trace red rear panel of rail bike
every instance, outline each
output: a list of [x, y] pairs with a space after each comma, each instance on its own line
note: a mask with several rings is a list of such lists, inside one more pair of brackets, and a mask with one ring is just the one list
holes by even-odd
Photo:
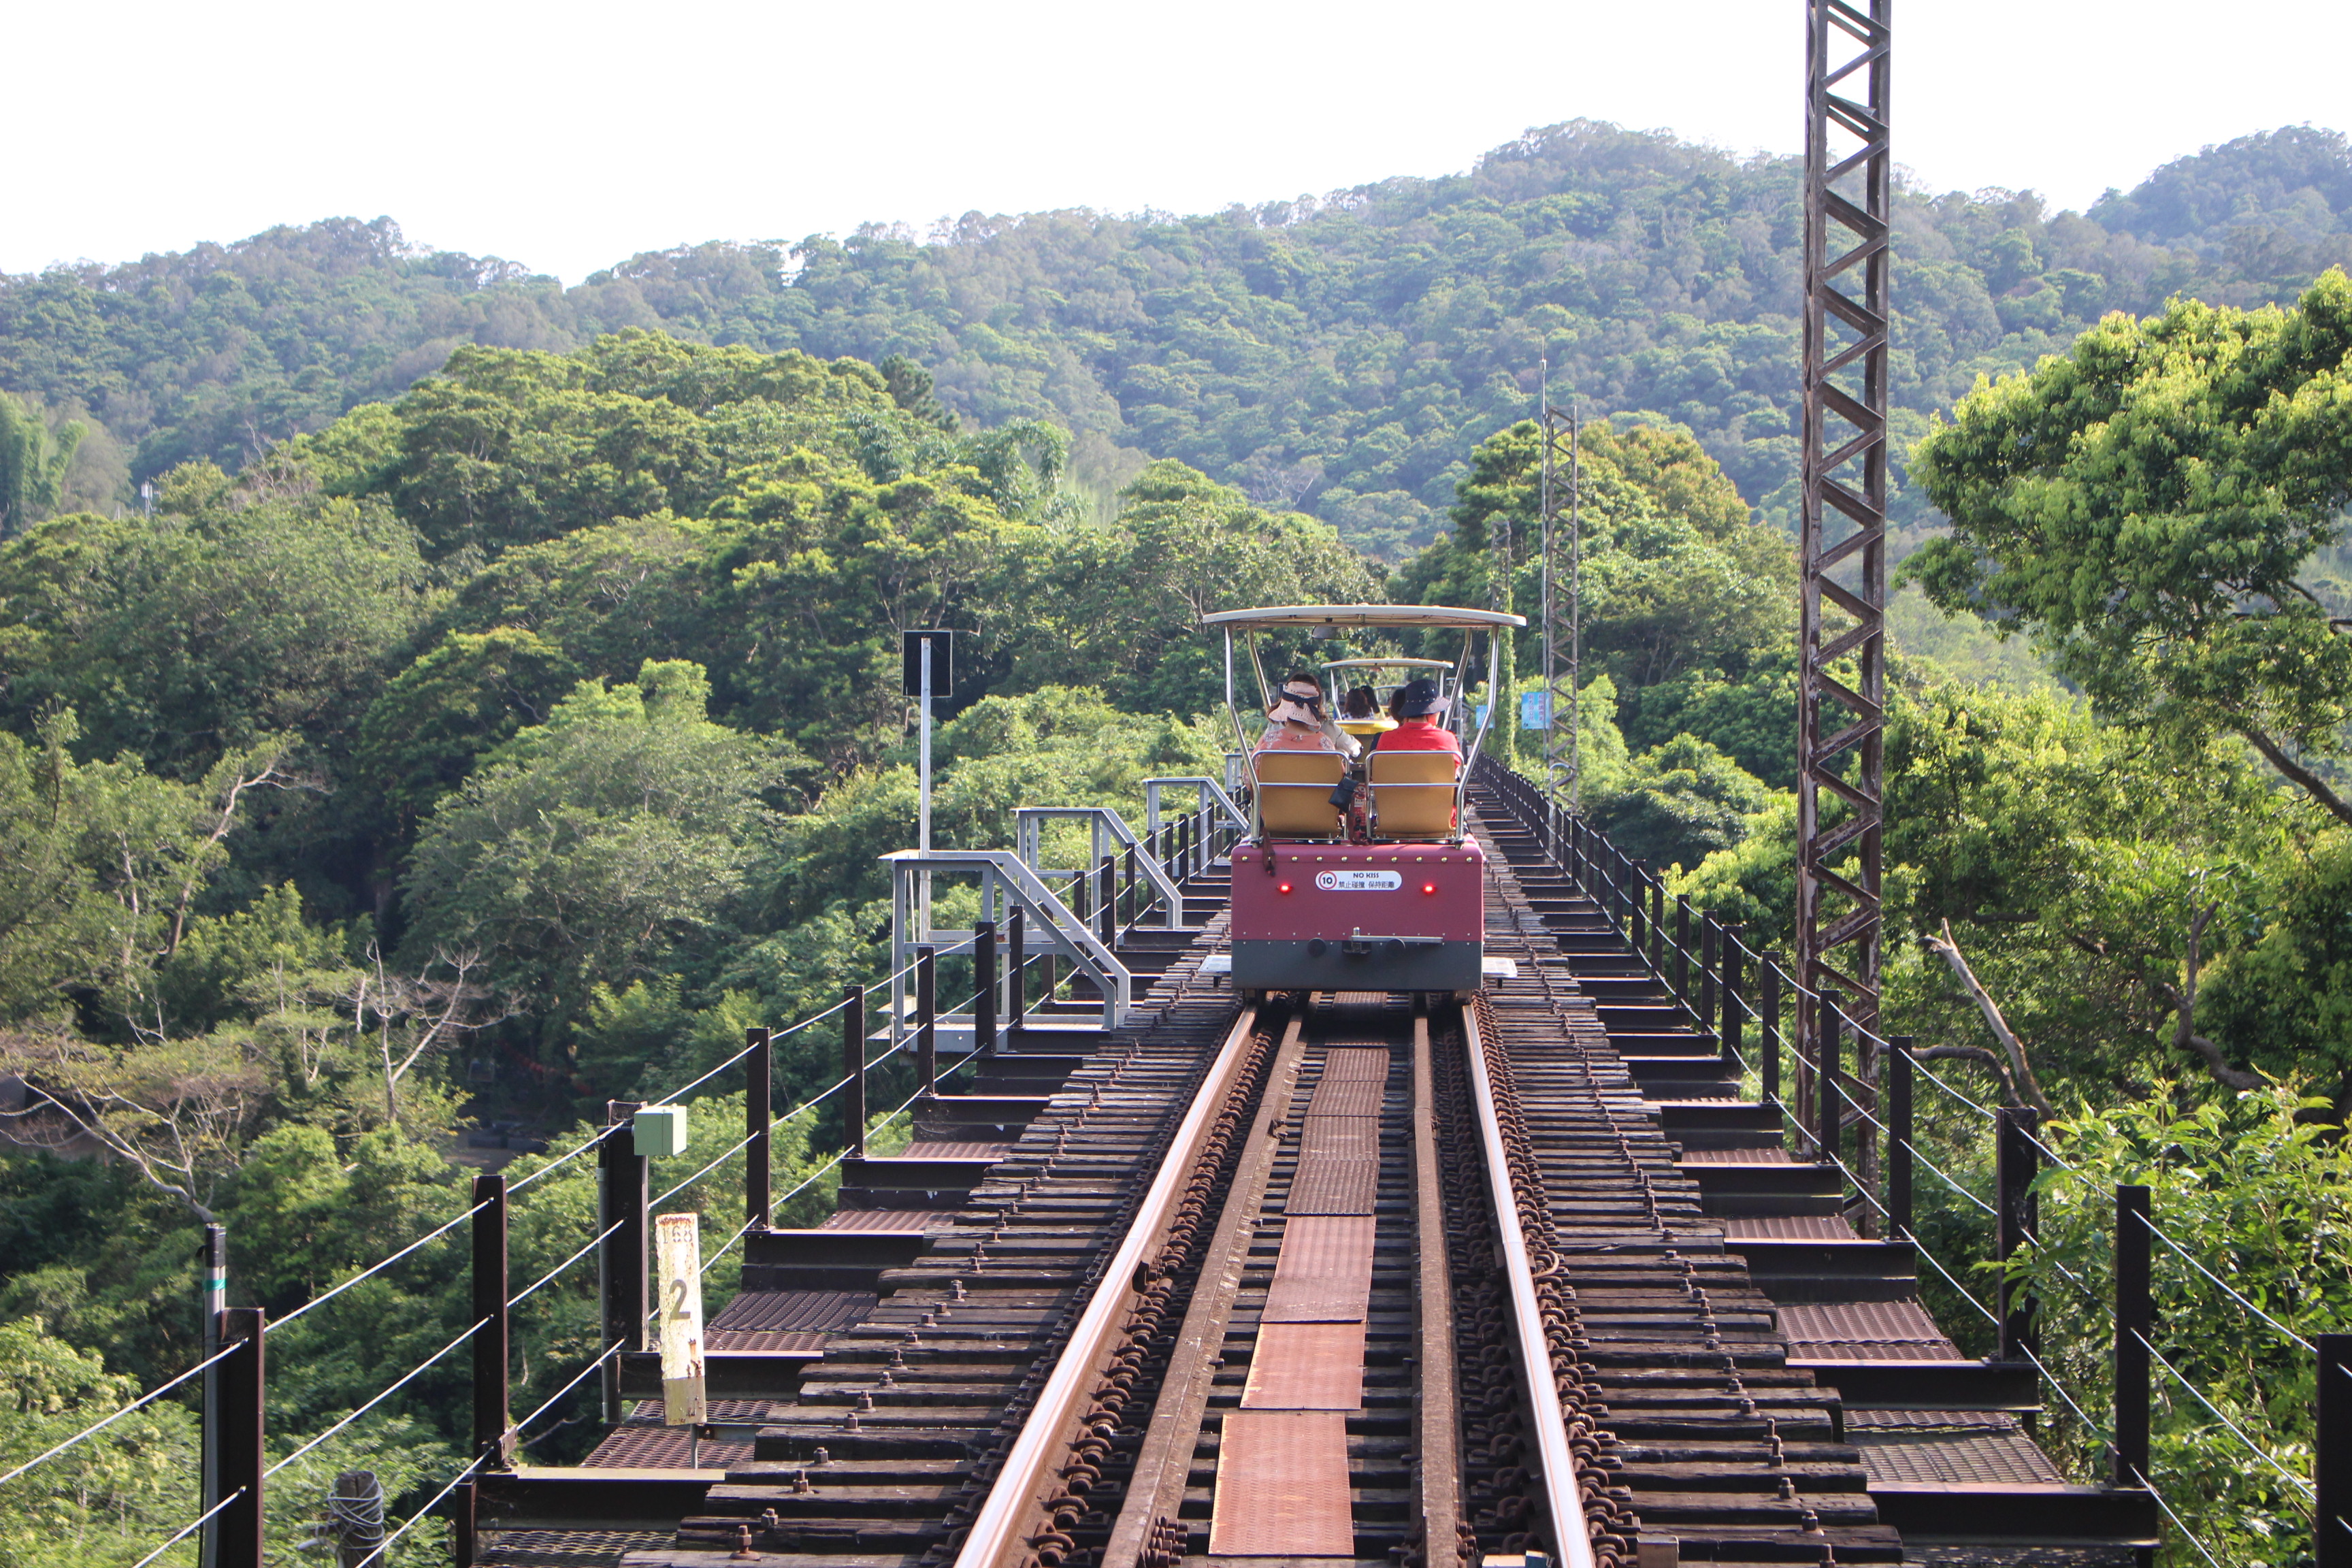
[[1481, 984], [1484, 955], [1484, 856], [1475, 842], [1454, 844], [1344, 845], [1276, 842], [1237, 846], [1233, 857], [1232, 930], [1234, 984], [1241, 988], [1397, 991], [1464, 991]]

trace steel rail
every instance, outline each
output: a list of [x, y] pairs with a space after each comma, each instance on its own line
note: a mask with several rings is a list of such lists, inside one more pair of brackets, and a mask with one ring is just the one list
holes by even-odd
[[1195, 1152], [1244, 1065], [1258, 1023], [1258, 1007], [1244, 1006], [1227, 1034], [1143, 1199], [973, 1520], [955, 1559], [955, 1568], [1015, 1568], [1031, 1550], [1020, 1532], [1060, 1454], [1066, 1427], [1087, 1397], [1097, 1363], [1130, 1304], [1136, 1270], [1159, 1238], [1189, 1180]]
[[1419, 1398], [1414, 1403], [1414, 1434], [1420, 1461], [1413, 1468], [1425, 1563], [1442, 1563], [1444, 1543], [1458, 1542], [1464, 1520], [1457, 1369], [1451, 1304], [1454, 1300], [1446, 1238], [1444, 1197], [1441, 1177], [1431, 1027], [1427, 1010], [1417, 1008], [1412, 1023], [1412, 1144], [1415, 1212]]
[[1473, 1009], [1459, 1009], [1491, 1204], [1494, 1211], [1533, 1431], [1542, 1472], [1542, 1483], [1560, 1568], [1595, 1568], [1596, 1562], [1586, 1523], [1575, 1464], [1553, 1369], [1552, 1351], [1545, 1332], [1509, 1162], [1496, 1107], [1496, 1094], [1485, 1057], [1485, 1041]]

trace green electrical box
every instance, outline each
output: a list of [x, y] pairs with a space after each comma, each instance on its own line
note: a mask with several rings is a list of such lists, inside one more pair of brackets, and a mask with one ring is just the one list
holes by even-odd
[[635, 1113], [632, 1123], [636, 1154], [646, 1157], [667, 1157], [685, 1153], [688, 1142], [688, 1110], [684, 1105], [663, 1105], [642, 1108]]

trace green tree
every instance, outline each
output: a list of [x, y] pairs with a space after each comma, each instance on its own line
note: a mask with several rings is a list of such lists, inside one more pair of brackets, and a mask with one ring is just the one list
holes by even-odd
[[388, 808], [404, 824], [411, 824], [462, 781], [477, 758], [527, 726], [545, 721], [558, 699], [577, 684], [578, 673], [561, 647], [527, 630], [501, 626], [481, 634], [451, 632], [388, 684], [361, 721], [353, 771], [381, 794]]
[[583, 682], [548, 718], [506, 742], [426, 821], [404, 884], [413, 925], [405, 941], [412, 956], [480, 954], [492, 984], [545, 999], [550, 1030], [565, 1022], [595, 984], [625, 985], [723, 917], [772, 820], [761, 795], [780, 784], [790, 758], [776, 747], [709, 721], [707, 677], [692, 663], [647, 661], [634, 687]]
[[[203, 1507], [197, 1497], [197, 1435], [195, 1418], [182, 1406], [162, 1401], [112, 1425], [103, 1433], [0, 1489], [0, 1564], [18, 1568], [64, 1561], [116, 1568], [138, 1563]], [[0, 1325], [0, 1468], [12, 1470], [139, 1394], [136, 1379], [107, 1371], [103, 1357], [78, 1351], [52, 1335], [37, 1315]], [[192, 1543], [167, 1560], [184, 1565], [195, 1561]]]
[[37, 410], [0, 391], [0, 540], [23, 531], [44, 513], [60, 505], [65, 476], [87, 429], [80, 422], [68, 422], [53, 435]]
[[1659, 867], [1696, 867], [1712, 852], [1735, 847], [1745, 837], [1748, 819], [1765, 808], [1768, 791], [1719, 750], [1686, 733], [1631, 760], [1621, 788], [1596, 812], [1597, 820], [1622, 851]]
[[[2053, 1371], [2087, 1411], [2108, 1409], [2112, 1386], [2114, 1188], [2126, 1184], [2149, 1186], [2153, 1221], [2204, 1273], [2158, 1239], [2150, 1246], [2157, 1312], [2153, 1349], [2196, 1386], [2194, 1394], [2157, 1366], [2150, 1479], [2185, 1522], [2224, 1563], [2310, 1562], [2309, 1495], [2279, 1474], [2312, 1475], [2315, 1358], [2225, 1294], [2215, 1275], [2287, 1330], [2307, 1337], [2334, 1331], [2351, 1306], [2352, 1154], [2323, 1120], [2329, 1106], [2283, 1084], [2231, 1096], [2187, 1095], [2164, 1083], [2145, 1098], [2055, 1123], [2043, 1134], [2074, 1169], [2049, 1171], [2038, 1183], [2040, 1242], [2008, 1262], [2042, 1304], [2043, 1345]], [[2055, 1412], [2051, 1443], [2085, 1477], [2102, 1475], [2102, 1436]], [[2252, 1454], [2199, 1398], [2199, 1393], [2259, 1447]], [[2174, 1537], [2164, 1562], [2200, 1561]]]
[[[1687, 432], [1643, 425], [1620, 431], [1596, 423], [1582, 434], [1582, 605], [1584, 658], [1608, 673], [1623, 698], [1696, 668], [1740, 676], [1750, 660], [1789, 645], [1793, 637], [1794, 557], [1783, 535], [1753, 526], [1748, 510], [1725, 475]], [[1514, 603], [1522, 608], [1540, 603], [1540, 430], [1532, 421], [1521, 421], [1479, 445], [1453, 510], [1454, 531], [1406, 565], [1394, 587], [1405, 601], [1485, 606], [1489, 601], [1496, 538], [1509, 538]], [[1519, 674], [1535, 668], [1540, 642], [1528, 634], [1517, 639]]]
[[58, 703], [76, 708], [89, 749], [103, 756], [129, 751], [181, 777], [199, 777], [223, 755], [276, 731], [347, 735], [376, 690], [388, 658], [430, 610], [428, 577], [412, 533], [380, 504], [302, 493], [275, 495], [268, 475], [236, 485], [218, 470], [199, 465], [171, 475], [156, 517], [108, 520], [84, 513], [54, 520], [0, 547], [0, 680], [5, 712], [20, 728]]
[[932, 374], [914, 361], [903, 355], [888, 355], [877, 365], [884, 378], [892, 399], [903, 411], [952, 434], [959, 426], [957, 416], [941, 405], [936, 395]]
[[2352, 279], [2337, 269], [2315, 283], [2294, 308], [2239, 310], [2179, 300], [2152, 321], [2111, 317], [2030, 374], [1980, 385], [1916, 451], [1919, 482], [1953, 520], [1953, 534], [1925, 548], [1910, 568], [1946, 609], [1965, 608], [2035, 637], [2059, 673], [2081, 684], [2105, 714], [2197, 740], [2216, 731], [2237, 734], [2343, 823], [2352, 813], [2333, 775], [2352, 710], [2352, 590], [2325, 570], [2352, 486]]

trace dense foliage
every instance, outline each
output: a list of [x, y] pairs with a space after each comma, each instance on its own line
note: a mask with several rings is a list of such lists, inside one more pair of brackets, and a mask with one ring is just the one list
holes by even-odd
[[[589, 1164], [560, 1160], [615, 1100], [664, 1092], [877, 973], [886, 853], [911, 840], [917, 805], [895, 633], [922, 624], [959, 632], [934, 813], [940, 843], [1003, 846], [1020, 804], [1135, 803], [1141, 777], [1213, 771], [1225, 746], [1200, 613], [1245, 603], [1396, 599], [1536, 607], [1539, 438], [1526, 412], [1537, 360], [1617, 416], [1587, 425], [1579, 460], [1584, 631], [1576, 791], [1612, 837], [1772, 944], [1793, 903], [1794, 558], [1782, 522], [1790, 477], [1792, 171], [1581, 123], [1496, 152], [1470, 174], [1196, 219], [1052, 215], [779, 249], [716, 246], [645, 258], [567, 291], [504, 265], [411, 252], [389, 226], [325, 225], [178, 257], [0, 284], [0, 1065], [13, 1139], [58, 1149], [0, 1161], [0, 1469], [194, 1359], [194, 1243], [205, 1218], [229, 1224], [235, 1294], [283, 1318], [462, 1209], [467, 1126], [520, 1121], [557, 1151], [513, 1163], [517, 1278], [555, 1270], [595, 1229]], [[2061, 1299], [2104, 1284], [2098, 1192], [2146, 1179], [2172, 1233], [2299, 1329], [2341, 1315], [2342, 1118], [2352, 1095], [2352, 813], [2345, 805], [2344, 401], [2352, 293], [2342, 274], [2352, 162], [2333, 134], [2293, 130], [2208, 151], [2077, 216], [2011, 194], [1903, 199], [1898, 429], [1912, 455], [1901, 516], [1950, 515], [1898, 603], [1889, 733], [1887, 1016], [1963, 1093], [2053, 1111], [2047, 1136], [2081, 1171], [2050, 1178], [2044, 1253], [2014, 1259], [2050, 1300], [2062, 1372], [2096, 1397], [2102, 1328]], [[444, 1242], [305, 1313], [273, 1349], [271, 1430], [284, 1454], [460, 1332], [467, 1303]], [[0, 1495], [0, 1565], [72, 1542], [78, 1561], [132, 1563], [186, 1508], [189, 1421], [170, 1403]], [[453, 1360], [299, 1461], [278, 1495], [318, 1495], [338, 1467], [365, 1464], [412, 1508], [454, 1468], [465, 1436]], [[2277, 1561], [2294, 1523], [2260, 1472], [2222, 1468], [2208, 1415], [2181, 1397], [2162, 1416], [2158, 1477], [2197, 1525], [2246, 1561]], [[2285, 1465], [2306, 1464], [2298, 1363], [2258, 1340], [2166, 1345]], [[589, 1272], [575, 1268], [523, 1304], [521, 1410], [538, 1407], [596, 1348]], [[838, 1111], [793, 1114], [776, 1149], [791, 1217], [823, 1212]], [[1955, 1182], [1982, 1187], [1988, 1161], [1976, 1108], [1937, 1091], [1922, 1135]], [[719, 1157], [743, 1110], [739, 1078], [717, 1072], [662, 1186]], [[1964, 1268], [1990, 1240], [1969, 1202], [1928, 1188], [1922, 1238]], [[831, 1081], [835, 1042], [813, 1031], [778, 1048], [782, 1110]], [[524, 1438], [559, 1458], [584, 1430], [560, 1403]], [[723, 1215], [734, 1164], [670, 1201]], [[1498, 712], [1538, 673], [1536, 639], [1517, 639]], [[1499, 732], [1531, 771], [1546, 737]]]
[[[1339, 193], [1203, 216], [968, 215], [927, 237], [878, 228], [790, 246], [709, 244], [637, 256], [567, 290], [509, 262], [410, 247], [390, 222], [332, 221], [115, 267], [87, 264], [0, 281], [0, 384], [90, 426], [72, 485], [89, 502], [199, 456], [232, 468], [274, 442], [399, 392], [463, 345], [567, 349], [619, 328], [650, 325], [703, 342], [919, 362], [938, 376], [937, 406], [984, 427], [1045, 416], [1076, 432], [1076, 468], [1106, 496], [1157, 455], [1182, 459], [1270, 506], [1313, 511], [1362, 546], [1394, 558], [1437, 537], [1470, 447], [1530, 411], [1547, 355], [1555, 394], [1573, 386], [1601, 410], [1657, 412], [1693, 429], [1768, 519], [1789, 521], [1796, 472], [1797, 169], [1793, 160], [1742, 161], [1658, 134], [1580, 121], [1532, 132], [1455, 176], [1392, 179]], [[2352, 154], [2336, 132], [2287, 127], [2182, 158], [2084, 214], [2052, 213], [2030, 192], [1900, 193], [1894, 383], [1899, 451], [1978, 376], [2028, 366], [2110, 310], [2153, 311], [2176, 290], [2233, 305], [2291, 297], [2328, 264], [2352, 258]], [[1911, 525], [1927, 520], [1921, 500], [1898, 485], [1898, 514]]]
[[[939, 841], [1002, 845], [1018, 804], [1133, 803], [1140, 777], [1216, 768], [1208, 665], [1195, 647], [1199, 612], [1247, 601], [1374, 598], [1378, 574], [1310, 518], [1268, 514], [1179, 463], [1147, 467], [1107, 517], [1066, 486], [1066, 434], [1031, 422], [960, 435], [918, 369], [702, 346], [633, 330], [570, 355], [469, 346], [396, 401], [367, 405], [233, 475], [201, 460], [165, 472], [151, 514], [63, 513], [0, 543], [0, 1063], [13, 1140], [86, 1158], [1, 1161], [0, 1377], [40, 1431], [194, 1360], [194, 1247], [203, 1221], [227, 1223], [236, 1294], [282, 1317], [463, 1208], [462, 1126], [499, 1119], [569, 1144], [602, 1121], [604, 1100], [663, 1093], [736, 1053], [748, 1025], [790, 1023], [877, 973], [887, 889], [877, 858], [913, 838], [915, 803], [896, 629], [945, 625], [961, 636], [940, 742]], [[465, 1304], [441, 1243], [279, 1331], [271, 1427], [288, 1452], [455, 1336]], [[184, 1496], [143, 1480], [150, 1457], [186, 1439], [176, 1405], [0, 1499], [5, 1528], [137, 1539]], [[457, 1451], [462, 1358], [443, 1363], [286, 1474], [316, 1493], [341, 1461], [373, 1468], [401, 1495], [446, 1476]], [[534, 1296], [522, 1325], [529, 1409], [561, 1386], [593, 1346], [592, 1270], [578, 1268]], [[519, 1206], [518, 1274], [553, 1268], [593, 1234], [592, 1166], [562, 1166]], [[789, 1123], [778, 1152], [793, 1214], [822, 1212], [838, 1114], [828, 1106]], [[704, 1088], [682, 1175], [723, 1152], [743, 1111], [726, 1074]], [[812, 1034], [777, 1053], [782, 1099], [803, 1103], [837, 1070], [835, 1041]], [[559, 1457], [580, 1432], [564, 1405], [524, 1436]], [[737, 1185], [724, 1163], [682, 1200], [699, 1204]], [[894, 1068], [875, 1085], [877, 1110], [904, 1094]]]

